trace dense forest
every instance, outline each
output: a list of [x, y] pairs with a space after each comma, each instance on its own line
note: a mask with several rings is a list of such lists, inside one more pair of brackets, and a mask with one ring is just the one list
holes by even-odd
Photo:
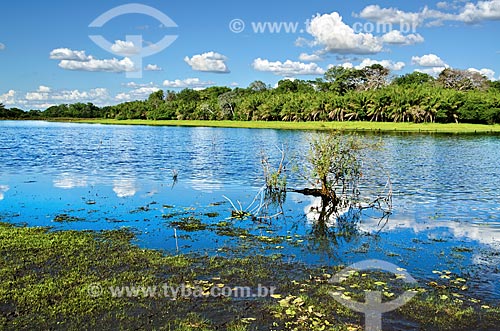
[[389, 70], [376, 64], [362, 69], [346, 68], [338, 66], [330, 68], [322, 77], [311, 81], [282, 79], [274, 89], [260, 81], [253, 82], [246, 88], [211, 87], [201, 90], [185, 89], [178, 92], [160, 90], [151, 94], [147, 100], [127, 102], [112, 106], [98, 107], [90, 103], [63, 104], [50, 107], [44, 111], [36, 110], [25, 111], [16, 108], [8, 109], [0, 103], [0, 118], [7, 119], [93, 118], [172, 120], [224, 120], [303, 121], [341, 121], [358, 120], [371, 121], [463, 123], [500, 123], [500, 81], [491, 81], [477, 72], [454, 69], [446, 69], [436, 78], [424, 73], [415, 72], [392, 78]]

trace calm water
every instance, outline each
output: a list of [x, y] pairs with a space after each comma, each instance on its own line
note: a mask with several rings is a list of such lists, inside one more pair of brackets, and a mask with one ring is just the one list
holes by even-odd
[[[393, 213], [387, 222], [380, 223], [376, 215], [367, 211], [347, 230], [326, 242], [318, 238], [314, 217], [306, 213], [318, 202], [309, 197], [290, 192], [283, 206], [284, 215], [265, 222], [229, 219], [232, 208], [223, 196], [239, 202], [245, 207], [251, 203], [263, 183], [260, 155], [264, 150], [277, 162], [280, 156], [276, 146], [285, 146], [299, 164], [308, 145], [309, 132], [235, 129], [121, 126], [0, 121], [0, 221], [35, 226], [50, 226], [56, 229], [110, 229], [128, 226], [137, 233], [137, 244], [170, 252], [220, 254], [255, 254], [256, 250], [266, 254], [283, 254], [283, 258], [310, 264], [348, 264], [370, 258], [382, 259], [405, 267], [412, 274], [426, 280], [436, 279], [433, 270], [449, 270], [467, 276], [475, 296], [500, 299], [500, 152], [500, 136], [404, 135], [364, 136], [369, 141], [383, 140], [384, 148], [371, 152], [366, 162], [365, 187], [373, 187], [374, 183], [385, 183], [385, 177], [372, 170], [381, 169], [391, 174], [394, 192]], [[228, 235], [217, 231], [216, 224], [222, 221], [229, 222], [257, 238], [279, 237], [282, 241], [269, 243], [264, 240], [251, 240], [245, 235]], [[206, 230], [189, 232], [174, 229], [172, 222], [187, 217], [199, 219], [208, 226]], [[306, 184], [292, 175], [288, 186], [302, 188]], [[70, 222], [54, 222], [55, 217], [62, 214], [77, 218]], [[173, 183], [172, 171], [178, 172], [178, 181]]]

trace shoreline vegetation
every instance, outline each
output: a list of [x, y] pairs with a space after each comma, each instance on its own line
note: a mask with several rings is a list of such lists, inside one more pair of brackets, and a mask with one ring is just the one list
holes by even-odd
[[[346, 266], [322, 267], [309, 267], [297, 262], [287, 262], [279, 255], [265, 256], [257, 253], [246, 257], [231, 252], [226, 256], [205, 256], [190, 254], [171, 255], [156, 250], [142, 249], [132, 244], [135, 235], [126, 228], [108, 231], [52, 231], [48, 228], [18, 226], [0, 222], [0, 253], [2, 257], [0, 285], [0, 330], [116, 329], [197, 330], [207, 331], [216, 330], [242, 331], [253, 330], [295, 330], [299, 331], [332, 330], [362, 331], [364, 316], [341, 305], [330, 295], [340, 295], [362, 303], [365, 289], [383, 291], [383, 302], [390, 301], [408, 290], [417, 291], [416, 296], [407, 304], [383, 317], [385, 327], [406, 325], [421, 330], [494, 330], [500, 319], [500, 307], [475, 297], [473, 291], [468, 291], [468, 279], [445, 270], [433, 272], [441, 276], [434, 281], [422, 279], [410, 290], [401, 279], [401, 275], [393, 275], [377, 272], [353, 273], [340, 283], [333, 284], [328, 280]], [[242, 298], [208, 295], [211, 288], [245, 286], [256, 289], [261, 284], [269, 288], [274, 287], [273, 295]], [[173, 293], [148, 289], [119, 290], [125, 286], [149, 287], [161, 285], [201, 291], [196, 296], [183, 294], [173, 299]]]
[[132, 119], [128, 120], [104, 119], [55, 119], [55, 121], [74, 123], [81, 123], [111, 125], [135, 125], [158, 126], [201, 127], [241, 128], [250, 129], [304, 130], [333, 130], [351, 132], [380, 132], [388, 133], [392, 132], [411, 133], [451, 133], [455, 134], [464, 133], [469, 133], [500, 134], [500, 125], [473, 124], [467, 123], [405, 123], [383, 122], [354, 121], [344, 122], [293, 122], [271, 121], [241, 121], [219, 120], [151, 120]]
[[[8, 108], [0, 102], [0, 119], [43, 119], [47, 120], [68, 119], [96, 119], [102, 123], [117, 124], [124, 120], [123, 124], [136, 124], [135, 120], [142, 120], [141, 124], [158, 125], [214, 126], [313, 129], [334, 128], [359, 131], [398, 131], [485, 132], [500, 131], [497, 126], [469, 128], [467, 124], [488, 125], [500, 125], [500, 81], [491, 81], [477, 72], [449, 68], [442, 71], [437, 78], [424, 73], [416, 72], [394, 77], [386, 67], [376, 64], [362, 69], [332, 67], [324, 75], [313, 80], [282, 79], [273, 87], [261, 81], [252, 82], [248, 87], [211, 86], [203, 89], [185, 88], [179, 91], [163, 90], [153, 86], [143, 94], [121, 93], [114, 98], [109, 98], [109, 103], [123, 101], [119, 104], [97, 106], [92, 103], [55, 104], [44, 110], [34, 109], [27, 111], [16, 108]], [[455, 127], [442, 125], [451, 123], [465, 125]]]

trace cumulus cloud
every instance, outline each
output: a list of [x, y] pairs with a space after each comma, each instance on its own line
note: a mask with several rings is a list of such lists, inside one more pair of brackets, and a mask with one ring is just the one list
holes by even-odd
[[73, 60], [63, 60], [59, 63], [59, 67], [68, 70], [88, 71], [95, 72], [113, 72], [117, 73], [138, 71], [133, 62], [130, 58], [126, 57], [121, 60], [116, 59], [116, 58], [100, 60], [98, 59], [91, 59], [85, 62]]
[[371, 54], [380, 52], [383, 48], [382, 41], [370, 33], [356, 33], [353, 28], [344, 23], [342, 18], [336, 11], [330, 14], [316, 15], [311, 21], [306, 31], [314, 37], [314, 45], [324, 47], [323, 51], [326, 52], [344, 54]]
[[405, 67], [405, 63], [403, 62], [395, 62], [391, 60], [382, 60], [380, 61], [367, 58], [363, 60], [360, 64], [355, 67], [357, 69], [362, 69], [366, 67], [368, 67], [375, 64], [379, 64], [386, 68], [391, 69], [389, 70], [397, 71], [401, 70]]
[[26, 93], [25, 98], [26, 100], [33, 101], [37, 101], [48, 100], [49, 98], [49, 93], [51, 90], [51, 88], [46, 86], [40, 85], [37, 91], [31, 92]]
[[469, 68], [468, 71], [480, 73], [482, 75], [486, 77], [490, 80], [494, 81], [495, 79], [495, 71], [492, 70], [487, 68], [479, 69], [473, 68]]
[[3, 43], [0, 43], [0, 51], [4, 50], [6, 47]]
[[412, 59], [412, 64], [424, 67], [447, 67], [447, 65], [440, 57], [436, 55], [431, 53], [431, 54], [424, 55], [420, 57], [418, 56], [413, 56]]
[[296, 62], [289, 60], [282, 62], [278, 61], [272, 62], [266, 59], [258, 58], [254, 60], [252, 65], [255, 70], [260, 71], [267, 72], [271, 72], [277, 75], [287, 77], [299, 75], [319, 75], [324, 74], [325, 71], [315, 63], [308, 63]]
[[428, 74], [432, 76], [436, 76], [440, 74], [440, 73], [448, 67], [431, 67], [423, 69], [415, 69], [416, 72], [420, 72]]
[[[133, 62], [130, 58], [126, 57], [120, 60], [115, 58], [109, 59], [97, 59], [90, 55], [86, 55], [85, 51], [77, 51], [66, 48], [59, 48], [51, 51], [50, 54], [50, 58], [56, 60], [60, 61], [58, 65], [60, 67], [67, 70], [73, 70], [97, 72], [113, 72], [117, 73], [138, 71]], [[127, 46], [126, 41], [125, 44], [121, 44], [116, 46], [125, 49]]]
[[313, 54], [301, 53], [299, 56], [299, 60], [301, 61], [308, 62], [312, 62], [321, 61], [322, 59], [319, 55], [315, 54]]
[[124, 84], [121, 84], [124, 86], [135, 89], [141, 87], [152, 87], [156, 86], [156, 84], [152, 82], [147, 83], [143, 84], [141, 84], [131, 81], [133, 82], [128, 82]]
[[50, 59], [58, 60], [79, 61], [89, 61], [93, 59], [92, 56], [90, 56], [86, 55], [85, 51], [77, 51], [66, 48], [57, 48], [59, 49], [55, 49], [50, 52]]
[[496, 0], [489, 1], [479, 1], [475, 4], [471, 3], [467, 3], [462, 10], [458, 16], [458, 20], [468, 23], [475, 23], [486, 20], [500, 20], [500, 1]]
[[141, 51], [139, 49], [133, 42], [129, 41], [116, 40], [114, 44], [111, 46], [111, 50], [115, 53], [121, 55], [132, 55], [137, 54]]
[[215, 84], [214, 82], [210, 81], [202, 81], [198, 78], [187, 78], [182, 80], [178, 79], [171, 81], [173, 80], [166, 80], [163, 82], [163, 86], [170, 88], [204, 88], [211, 85]]
[[13, 90], [9, 90], [9, 91], [3, 94], [0, 94], [0, 103], [4, 104], [5, 105], [11, 105], [15, 104], [16, 100], [16, 92]]
[[47, 86], [41, 85], [40, 85], [38, 89], [38, 92], [50, 92], [51, 90], [51, 88]]
[[[97, 105], [102, 105], [109, 104], [110, 100], [109, 91], [105, 88], [94, 88], [89, 90], [83, 91], [77, 89], [69, 90], [55, 90], [47, 86], [41, 85], [34, 91], [29, 91], [22, 96], [16, 99], [14, 98], [15, 92], [11, 90], [12, 102], [13, 104], [20, 105], [25, 109], [44, 109], [54, 105], [64, 103], [91, 102]], [[0, 97], [0, 103], [1, 101], [1, 96]]]
[[162, 71], [163, 69], [157, 65], [155, 64], [149, 64], [143, 69], [146, 71]]
[[121, 102], [129, 101], [134, 100], [143, 100], [148, 98], [150, 94], [160, 90], [158, 87], [154, 86], [142, 86], [125, 93], [120, 93], [115, 96], [115, 100]]
[[[405, 24], [415, 28], [424, 24], [429, 27], [442, 25], [442, 21], [455, 21], [467, 23], [476, 23], [488, 20], [500, 20], [500, 1], [496, 0], [490, 0], [486, 1], [479, 1], [475, 3], [468, 2], [464, 4], [457, 2], [455, 3], [439, 2], [435, 5], [441, 10], [436, 10], [430, 9], [426, 6], [420, 12], [407, 12], [394, 8], [382, 8], [378, 5], [370, 5], [364, 8], [357, 16], [373, 22], [385, 24], [395, 24], [400, 25]], [[453, 12], [446, 12], [444, 10]]]
[[412, 34], [404, 35], [398, 30], [392, 30], [381, 37], [382, 41], [387, 44], [388, 44], [411, 45], [424, 42], [424, 38], [419, 34]]
[[223, 73], [228, 73], [230, 72], [225, 62], [227, 61], [227, 57], [221, 54], [212, 51], [201, 54], [195, 55], [190, 58], [187, 55], [184, 60], [193, 70], [198, 71], [208, 72]]
[[409, 12], [405, 12], [401, 10], [394, 8], [382, 8], [378, 5], [369, 5], [360, 12], [358, 16], [373, 22], [381, 23], [398, 24], [409, 24], [412, 26], [418, 26], [422, 22], [423, 18], [421, 13]]

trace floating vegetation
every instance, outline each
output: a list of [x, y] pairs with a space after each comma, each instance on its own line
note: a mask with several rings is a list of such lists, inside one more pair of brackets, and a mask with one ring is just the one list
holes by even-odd
[[220, 214], [216, 212], [208, 212], [204, 214], [206, 216], [210, 218], [214, 218], [219, 216]]
[[[426, 285], [422, 282], [410, 288], [404, 281], [404, 269], [397, 275], [380, 272], [353, 271], [339, 283], [332, 284], [330, 280], [342, 267], [307, 267], [300, 263], [285, 263], [283, 254], [267, 256], [252, 254], [244, 258], [194, 255], [165, 255], [157, 251], [142, 249], [130, 244], [135, 234], [133, 229], [126, 228], [112, 231], [97, 232], [59, 231], [51, 232], [44, 228], [17, 227], [0, 222], [0, 252], [4, 265], [0, 282], [0, 328], [8, 330], [21, 329], [93, 329], [97, 325], [102, 329], [145, 329], [144, 320], [148, 320], [148, 328], [179, 330], [290, 330], [305, 331], [340, 330], [361, 331], [363, 316], [343, 306], [331, 297], [331, 292], [363, 303], [366, 290], [381, 291], [383, 302], [392, 301], [404, 291], [412, 289], [418, 292], [413, 299], [386, 317], [384, 323], [394, 321], [423, 330], [495, 330], [500, 320], [500, 309], [497, 304], [469, 296], [469, 291], [461, 289], [468, 281], [448, 270], [434, 270], [435, 283]], [[211, 288], [231, 288], [242, 285], [255, 289], [261, 284], [276, 289], [265, 298], [252, 297], [249, 301], [223, 296], [205, 296], [192, 300], [169, 300], [164, 296], [139, 295], [120, 299], [113, 297], [109, 289], [133, 284], [151, 286], [162, 284], [169, 286], [183, 285], [187, 289], [200, 288], [203, 294], [208, 294]], [[221, 221], [213, 227], [220, 229], [233, 228], [231, 222]], [[222, 247], [218, 251], [233, 254], [232, 248]], [[266, 236], [251, 236], [247, 238], [267, 241]], [[183, 219], [188, 223], [198, 223], [194, 217]], [[88, 295], [95, 288], [100, 289], [97, 296]], [[283, 240], [297, 238], [291, 234]]]
[[459, 246], [461, 247], [454, 247], [453, 246], [452, 251], [460, 253], [464, 253], [466, 252], [468, 253], [473, 252], [473, 249], [469, 247]]
[[74, 222], [82, 221], [86, 220], [83, 218], [72, 216], [71, 216], [67, 214], [57, 214], [53, 220], [55, 222], [61, 222], [59, 223], [66, 222]]
[[207, 225], [201, 222], [201, 220], [193, 216], [189, 216], [187, 217], [183, 217], [176, 221], [172, 221], [170, 224], [175, 227], [188, 232], [205, 230], [207, 227]]

